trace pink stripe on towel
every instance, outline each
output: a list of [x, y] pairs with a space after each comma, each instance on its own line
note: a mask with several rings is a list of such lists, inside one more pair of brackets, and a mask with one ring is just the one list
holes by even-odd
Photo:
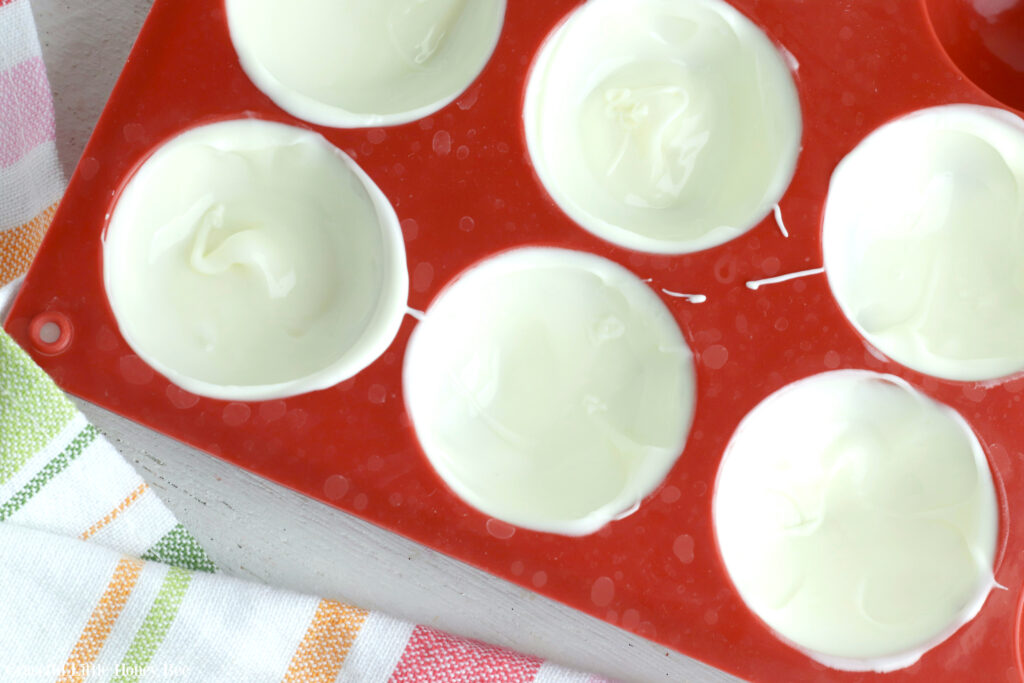
[[417, 626], [391, 678], [391, 683], [456, 683], [467, 681], [478, 683], [530, 683], [543, 663], [538, 659], [480, 643], [455, 637], [424, 626]]
[[0, 167], [10, 166], [40, 144], [55, 139], [55, 123], [50, 90], [42, 57], [32, 57], [0, 73]]

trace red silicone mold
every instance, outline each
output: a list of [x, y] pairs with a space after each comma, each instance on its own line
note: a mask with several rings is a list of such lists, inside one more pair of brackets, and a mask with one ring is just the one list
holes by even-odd
[[[484, 73], [456, 102], [431, 117], [392, 129], [344, 130], [310, 126], [287, 115], [256, 89], [238, 65], [220, 0], [157, 0], [71, 183], [5, 327], [64, 389], [200, 449], [495, 574], [747, 679], [779, 681], [1020, 680], [1018, 607], [1022, 599], [1024, 535], [1016, 518], [1024, 491], [1024, 429], [1019, 421], [1024, 378], [984, 384], [941, 381], [907, 370], [870, 348], [844, 319], [821, 275], [750, 290], [744, 282], [821, 266], [820, 219], [831, 172], [844, 155], [877, 126], [915, 109], [954, 102], [1004, 106], [962, 75], [966, 73], [1011, 103], [1020, 106], [1020, 72], [990, 81], [971, 72], [992, 54], [983, 41], [957, 25], [974, 5], [960, 0], [859, 0], [853, 1], [731, 0], [795, 57], [804, 119], [803, 151], [793, 181], [780, 206], [791, 236], [786, 240], [770, 217], [755, 229], [720, 247], [685, 256], [647, 256], [605, 243], [571, 222], [551, 201], [533, 173], [522, 134], [521, 99], [531, 60], [548, 33], [582, 0], [510, 0], [502, 38]], [[121, 336], [103, 292], [101, 240], [107, 216], [129, 175], [160, 143], [191, 126], [233, 117], [257, 117], [313, 128], [351, 155], [391, 199], [402, 221], [411, 276], [410, 307], [423, 310], [448, 282], [478, 260], [518, 245], [553, 245], [584, 250], [613, 259], [660, 289], [706, 293], [708, 302], [698, 305], [664, 296], [697, 357], [698, 401], [688, 445], [662, 486], [634, 514], [585, 538], [570, 538], [510, 528], [467, 507], [446, 488], [422, 454], [403, 405], [400, 376], [404, 351], [415, 321], [408, 317], [389, 351], [356, 377], [326, 391], [263, 403], [230, 403], [193, 396], [171, 384], [133, 354]], [[979, 615], [910, 668], [887, 674], [843, 673], [827, 669], [779, 641], [744, 605], [732, 587], [716, 549], [710, 512], [712, 488], [723, 449], [740, 420], [769, 393], [803, 377], [838, 368], [862, 368], [896, 374], [965, 415], [987, 450], [1001, 499], [1000, 544], [994, 590]], [[41, 342], [38, 333], [49, 322], [62, 331], [57, 341]], [[1002, 29], [1023, 40], [1020, 21]]]

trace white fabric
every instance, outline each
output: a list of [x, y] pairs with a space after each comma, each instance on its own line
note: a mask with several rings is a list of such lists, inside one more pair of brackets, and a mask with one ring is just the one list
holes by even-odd
[[[6, 167], [0, 166], [0, 229], [14, 228], [28, 222], [62, 197], [65, 183], [58, 161], [55, 143], [51, 140], [41, 143], [17, 161]], [[3, 46], [4, 37], [0, 34], [0, 46]], [[0, 111], [0, 117], [6, 116], [5, 112]]]

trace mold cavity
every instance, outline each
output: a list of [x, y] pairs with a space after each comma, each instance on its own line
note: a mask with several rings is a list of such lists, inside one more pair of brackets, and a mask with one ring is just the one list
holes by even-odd
[[952, 380], [971, 381], [1004, 377], [1024, 368], [1024, 273], [1024, 121], [1007, 111], [970, 105], [952, 105], [919, 111], [887, 124], [870, 135], [841, 162], [831, 180], [823, 222], [823, 249], [829, 284], [846, 316], [873, 345], [898, 362], [920, 372]]
[[719, 245], [749, 230], [769, 214], [791, 181], [799, 151], [802, 123], [796, 85], [781, 53], [760, 29], [722, 0], [590, 0], [574, 12], [545, 42], [530, 75], [525, 98], [524, 121], [529, 151], [542, 183], [559, 206], [586, 230], [621, 246], [647, 252], [684, 253]]
[[490, 517], [524, 528], [568, 535], [587, 535], [638, 506], [641, 500], [655, 490], [681, 453], [693, 414], [695, 387], [692, 355], [667, 307], [651, 289], [619, 265], [590, 254], [553, 248], [526, 248], [498, 255], [469, 270], [443, 291], [414, 332], [405, 358], [404, 397], [421, 444], [433, 467], [458, 496]]
[[965, 421], [954, 410], [930, 399], [896, 377], [861, 371], [838, 371], [815, 376], [785, 388], [765, 400], [744, 419], [727, 448], [720, 467], [713, 504], [714, 527], [724, 563], [744, 602], [780, 636], [819, 662], [838, 669], [887, 671], [907, 667], [977, 614], [994, 584], [993, 567], [999, 515], [992, 478], [982, 447]]
[[924, 0], [930, 22], [943, 49], [964, 75], [987, 93], [1009, 106], [1024, 110], [1024, 3], [1019, 0]]
[[359, 372], [388, 348], [406, 311], [408, 277], [400, 226], [391, 205], [371, 179], [348, 157], [314, 132], [256, 120], [238, 120], [197, 127], [165, 143], [143, 164], [127, 184], [112, 213], [104, 242], [104, 276], [107, 294], [123, 336], [138, 356], [190, 393], [228, 400], [260, 400], [283, 397], [329, 387]]
[[505, 0], [309, 0], [299, 3], [283, 3], [272, 0], [226, 0], [230, 34], [242, 66], [255, 85], [283, 109], [300, 118], [321, 125], [340, 127], [364, 127], [403, 124], [429, 115], [455, 100], [479, 76], [497, 45], [505, 13]]

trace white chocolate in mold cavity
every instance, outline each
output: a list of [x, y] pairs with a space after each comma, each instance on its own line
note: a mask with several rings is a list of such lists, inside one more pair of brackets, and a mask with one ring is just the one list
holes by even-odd
[[405, 400], [422, 447], [438, 474], [463, 500], [492, 517], [523, 528], [569, 535], [585, 535], [635, 509], [661, 482], [682, 451], [692, 418], [695, 389], [692, 355], [673, 317], [655, 293], [627, 269], [594, 255], [553, 248], [526, 248], [500, 254], [470, 269], [440, 294], [412, 335], [404, 366]]
[[298, 3], [275, 0], [226, 0], [229, 30], [242, 66], [252, 81], [280, 107], [299, 118], [321, 125], [347, 128], [394, 125], [410, 122], [436, 112], [459, 96], [481, 72], [495, 49], [504, 19], [505, 0], [304, 0]]
[[800, 148], [802, 123], [797, 90], [782, 54], [758, 27], [722, 0], [590, 0], [568, 17], [544, 44], [529, 77], [524, 106], [524, 122], [529, 151], [541, 181], [557, 204], [583, 228], [606, 240], [631, 249], [660, 253], [692, 252], [722, 244], [753, 227], [772, 211], [791, 180]]
[[847, 317], [873, 345], [902, 365], [933, 376], [962, 381], [995, 379], [1024, 370], [1024, 211], [1024, 120], [1004, 110], [971, 105], [949, 105], [919, 111], [889, 123], [869, 135], [841, 162], [832, 177], [823, 224], [823, 250], [830, 287]]
[[234, 120], [194, 128], [164, 143], [138, 170], [125, 187], [111, 215], [104, 241], [104, 279], [109, 300], [124, 339], [141, 358], [181, 387], [196, 394], [227, 400], [266, 400], [326, 388], [356, 374], [383, 353], [394, 338], [405, 312], [408, 290], [405, 252], [397, 217], [385, 196], [352, 160], [318, 134], [291, 126], [255, 120]]
[[898, 378], [861, 371], [837, 371], [805, 379], [770, 396], [744, 419], [726, 450], [717, 479], [712, 509], [716, 536], [727, 570], [745, 603], [783, 639], [824, 664], [838, 669], [887, 671], [909, 666], [977, 614], [992, 587], [998, 513], [992, 477], [980, 444], [964, 420], [951, 409], [928, 398]]

